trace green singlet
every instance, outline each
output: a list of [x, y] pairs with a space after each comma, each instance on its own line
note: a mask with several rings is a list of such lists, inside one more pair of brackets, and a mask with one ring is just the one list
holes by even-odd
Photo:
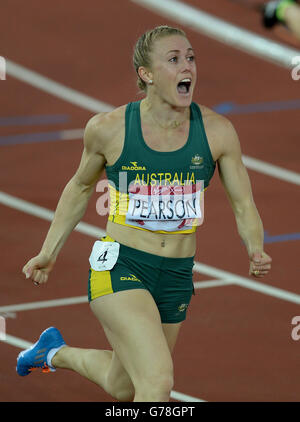
[[106, 172], [109, 185], [110, 201], [110, 209], [109, 220], [115, 223], [132, 227], [138, 229], [161, 233], [192, 233], [203, 220], [203, 210], [199, 204], [203, 195], [203, 191], [207, 188], [215, 170], [215, 164], [208, 143], [199, 106], [195, 102], [190, 105], [190, 128], [187, 142], [178, 150], [167, 152], [162, 152], [151, 149], [144, 140], [141, 126], [140, 101], [129, 103], [126, 108], [125, 119], [125, 138], [122, 152], [118, 160], [111, 166], [106, 166]]

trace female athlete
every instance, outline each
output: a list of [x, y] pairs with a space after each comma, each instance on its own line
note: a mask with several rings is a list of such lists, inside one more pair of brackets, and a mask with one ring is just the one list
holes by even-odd
[[249, 256], [249, 273], [256, 277], [263, 277], [270, 271], [271, 259], [263, 250], [263, 226], [254, 202], [247, 172], [242, 162], [240, 145], [236, 132], [228, 119], [192, 101], [197, 75], [194, 51], [183, 30], [160, 25], [139, 37], [134, 53], [134, 64], [138, 79], [138, 87], [146, 93], [144, 99], [120, 107], [110, 112], [96, 114], [87, 124], [84, 135], [84, 149], [79, 168], [66, 186], [59, 201], [54, 218], [40, 252], [24, 266], [23, 271], [37, 286], [46, 282], [58, 255], [68, 236], [83, 216], [96, 184], [105, 168], [109, 185], [110, 209], [106, 230], [107, 236], [96, 242], [91, 253], [88, 289], [91, 310], [102, 325], [112, 350], [83, 349], [67, 346], [58, 330], [52, 326], [44, 331], [33, 348], [20, 353], [17, 365], [19, 375], [27, 375], [33, 367], [40, 366], [52, 371], [61, 368], [72, 370], [94, 382], [119, 401], [168, 402], [174, 381], [172, 354], [181, 325], [185, 319], [193, 292], [192, 270], [196, 247], [196, 228], [203, 223], [203, 197], [217, 164], [220, 177], [233, 209], [238, 229]]

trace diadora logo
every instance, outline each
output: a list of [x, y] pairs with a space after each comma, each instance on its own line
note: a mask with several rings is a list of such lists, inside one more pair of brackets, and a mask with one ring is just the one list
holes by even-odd
[[181, 312], [185, 311], [187, 308], [188, 306], [189, 305], [184, 303], [182, 304], [178, 307], [178, 311]]
[[130, 162], [131, 165], [127, 166], [122, 166], [122, 170], [128, 170], [126, 171], [130, 170], [134, 171], [141, 170], [146, 170], [146, 167], [144, 166], [138, 165], [138, 162]]
[[141, 282], [141, 280], [140, 280], [134, 275], [133, 274], [129, 274], [129, 277], [120, 277], [120, 280], [125, 281], [134, 281]]

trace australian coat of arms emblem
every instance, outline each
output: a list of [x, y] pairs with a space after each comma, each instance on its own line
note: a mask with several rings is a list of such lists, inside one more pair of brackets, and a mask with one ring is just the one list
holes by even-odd
[[201, 155], [196, 154], [193, 158], [192, 156], [191, 163], [195, 166], [200, 166], [203, 162], [203, 157], [199, 156]]

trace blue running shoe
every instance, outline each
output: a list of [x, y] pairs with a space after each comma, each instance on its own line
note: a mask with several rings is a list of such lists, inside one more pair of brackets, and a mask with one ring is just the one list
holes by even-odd
[[18, 374], [21, 376], [26, 376], [32, 371], [40, 367], [44, 373], [51, 372], [55, 371], [55, 368], [51, 366], [48, 362], [48, 354], [52, 349], [56, 349], [56, 353], [61, 347], [66, 346], [66, 344], [61, 334], [58, 329], [54, 327], [50, 327], [43, 331], [39, 338], [37, 342], [29, 348], [19, 353], [17, 360], [17, 365], [16, 369]]

